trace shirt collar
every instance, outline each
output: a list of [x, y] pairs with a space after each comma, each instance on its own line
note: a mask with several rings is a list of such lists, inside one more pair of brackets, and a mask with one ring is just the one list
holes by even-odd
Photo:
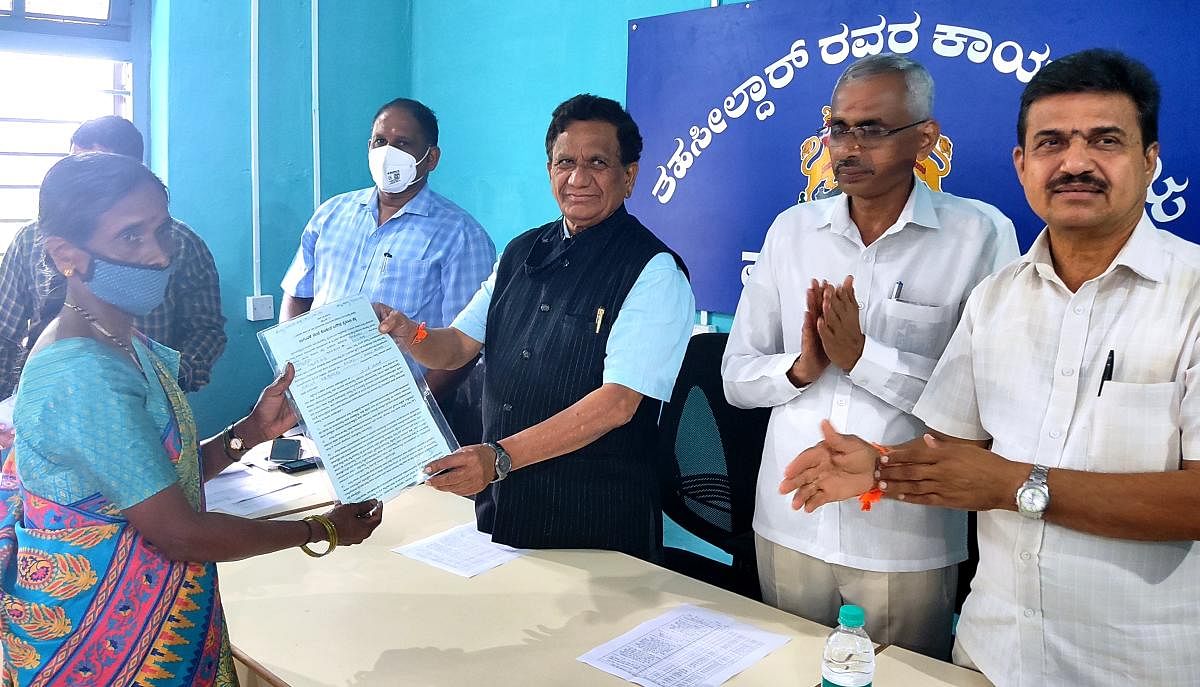
[[[934, 229], [941, 228], [940, 220], [933, 206], [932, 192], [925, 183], [914, 176], [914, 186], [895, 224], [885, 232], [884, 236], [900, 231], [911, 225]], [[829, 205], [825, 219], [830, 231], [847, 236], [858, 236], [858, 229], [851, 219], [849, 208], [849, 196], [840, 192]]]
[[[422, 216], [431, 216], [434, 206], [433, 193], [427, 182], [415, 196], [408, 201], [393, 218], [405, 214], [414, 214]], [[358, 200], [360, 204], [367, 207], [378, 220], [378, 205], [379, 191], [377, 187], [373, 187]]]
[[[1145, 279], [1159, 283], [1165, 279], [1165, 266], [1167, 262], [1158, 228], [1152, 222], [1144, 211], [1128, 240], [1113, 261], [1100, 277], [1105, 276], [1119, 266], [1126, 267]], [[1020, 263], [1033, 265], [1043, 277], [1049, 278], [1051, 274], [1056, 276], [1050, 250], [1048, 228], [1044, 228], [1025, 255], [1021, 258]]]
[[[599, 228], [624, 221], [624, 218], [628, 216], [628, 212], [623, 202], [616, 210], [603, 220], [595, 225], [584, 230], [584, 232]], [[573, 238], [565, 222], [565, 218], [560, 218], [561, 232], [562, 240]]]

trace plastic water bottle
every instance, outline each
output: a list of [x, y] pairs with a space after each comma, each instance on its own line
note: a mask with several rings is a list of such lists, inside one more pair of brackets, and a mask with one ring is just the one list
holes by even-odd
[[875, 667], [873, 644], [863, 628], [865, 621], [865, 614], [862, 608], [854, 605], [842, 605], [839, 614], [839, 625], [829, 636], [825, 645], [822, 664], [822, 687], [868, 687], [872, 684]]

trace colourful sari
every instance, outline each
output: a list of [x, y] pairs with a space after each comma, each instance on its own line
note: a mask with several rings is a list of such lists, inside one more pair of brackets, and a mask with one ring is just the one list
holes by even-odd
[[[122, 517], [120, 510], [101, 493], [65, 504], [26, 489], [19, 476], [21, 439], [0, 472], [0, 563], [4, 633], [4, 685], [140, 685], [161, 687], [185, 685], [236, 685], [214, 563], [171, 562]], [[169, 406], [169, 420], [161, 429], [161, 445], [175, 470], [176, 480], [194, 509], [203, 509], [200, 456], [193, 416], [182, 391], [155, 351], [170, 351], [144, 340], [138, 352], [144, 369], [154, 371]], [[94, 432], [122, 431], [119, 427], [83, 427]], [[18, 416], [18, 434], [38, 431], [38, 427], [23, 427]]]

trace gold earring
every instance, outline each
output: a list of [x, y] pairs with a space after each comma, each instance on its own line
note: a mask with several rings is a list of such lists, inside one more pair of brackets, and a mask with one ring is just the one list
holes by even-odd
[[74, 268], [69, 266], [63, 270], [63, 275], [68, 278], [74, 275]]

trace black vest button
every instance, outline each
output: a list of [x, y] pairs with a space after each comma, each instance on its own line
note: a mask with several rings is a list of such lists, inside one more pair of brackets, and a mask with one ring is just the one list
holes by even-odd
[[570, 259], [564, 259], [562, 263], [563, 268], [564, 267], [568, 267], [570, 263], [569, 260]]
[[522, 349], [521, 356], [522, 358], [528, 360], [531, 356], [531, 352], [527, 349], [523, 350]]
[[551, 307], [549, 304], [544, 303], [539, 305], [539, 310], [542, 312], [546, 312], [550, 311]]
[[500, 407], [503, 411], [507, 412], [512, 410], [512, 405], [509, 403], [505, 403]]

